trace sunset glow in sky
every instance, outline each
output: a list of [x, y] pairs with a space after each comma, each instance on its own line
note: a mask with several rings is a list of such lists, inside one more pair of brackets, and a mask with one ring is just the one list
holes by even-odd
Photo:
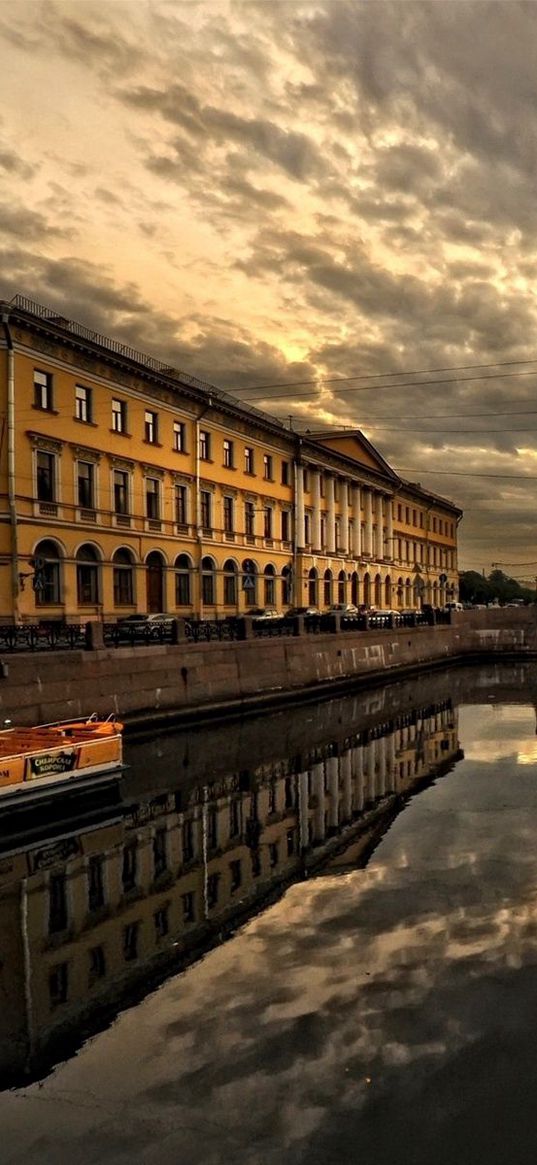
[[[134, 0], [31, 2], [0, 6], [0, 149], [1, 297], [18, 292], [249, 400], [302, 428], [324, 423], [359, 427], [402, 475], [452, 499], [466, 511], [460, 535], [462, 569], [537, 561], [537, 310], [534, 287], [537, 270], [537, 6], [532, 2], [305, 0], [301, 2]], [[537, 574], [537, 566], [506, 569], [520, 578]]]

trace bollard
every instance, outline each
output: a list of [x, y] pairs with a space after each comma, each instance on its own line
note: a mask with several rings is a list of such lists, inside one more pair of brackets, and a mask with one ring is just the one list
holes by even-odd
[[329, 613], [327, 617], [327, 630], [332, 633], [339, 633], [341, 629], [341, 616], [338, 611], [333, 613]]
[[298, 615], [292, 617], [293, 637], [299, 637], [304, 634], [305, 626], [304, 615]]
[[173, 618], [171, 626], [171, 642], [175, 645], [186, 641], [186, 622], [185, 618]]
[[388, 618], [388, 628], [393, 630], [396, 626], [396, 616], [394, 612], [390, 610]]
[[93, 621], [88, 621], [85, 626], [85, 635], [86, 649], [92, 651], [104, 649], [104, 643], [103, 626], [101, 622]]
[[251, 616], [239, 616], [237, 619], [237, 638], [240, 640], [248, 640], [253, 638], [253, 622]]

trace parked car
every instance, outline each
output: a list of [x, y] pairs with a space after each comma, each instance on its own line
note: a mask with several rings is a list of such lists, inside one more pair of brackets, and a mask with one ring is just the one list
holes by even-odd
[[312, 606], [305, 606], [299, 607], [291, 607], [286, 611], [286, 616], [320, 616], [321, 613], [318, 607]]
[[277, 619], [283, 618], [283, 614], [275, 608], [269, 607], [263, 607], [261, 608], [252, 608], [247, 612], [255, 621]]
[[150, 614], [133, 614], [119, 620], [117, 624], [120, 638], [130, 639], [137, 638], [159, 638], [162, 631], [170, 629], [174, 621], [174, 617], [165, 613], [152, 613]]
[[351, 603], [336, 603], [329, 606], [326, 613], [331, 614], [339, 614], [343, 617], [353, 617], [358, 616], [359, 612], [358, 607]]

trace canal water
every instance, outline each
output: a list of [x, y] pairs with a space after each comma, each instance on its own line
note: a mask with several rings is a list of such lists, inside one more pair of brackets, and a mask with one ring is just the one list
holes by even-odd
[[537, 723], [537, 669], [529, 667], [450, 670], [358, 695], [236, 723], [127, 741], [128, 772], [120, 783], [101, 786], [98, 797], [59, 805], [41, 816], [0, 822], [0, 1161], [5, 1165], [161, 1163], [165, 1165], [355, 1165], [449, 1165], [533, 1163], [537, 1155]]

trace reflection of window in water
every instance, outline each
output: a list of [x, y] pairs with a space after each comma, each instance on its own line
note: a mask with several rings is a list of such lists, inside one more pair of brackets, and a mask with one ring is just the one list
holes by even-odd
[[183, 913], [183, 921], [186, 923], [191, 923], [195, 921], [195, 895], [193, 891], [190, 891], [182, 895]]
[[99, 979], [103, 978], [106, 974], [106, 962], [104, 949], [101, 944], [89, 950], [89, 975], [88, 977], [90, 986]]
[[240, 887], [242, 879], [241, 870], [241, 860], [234, 860], [230, 862], [230, 889], [231, 893], [235, 892]]
[[168, 907], [162, 907], [155, 912], [154, 917], [156, 940], [166, 937], [169, 932]]
[[50, 973], [49, 978], [49, 992], [50, 1004], [53, 1008], [66, 1002], [68, 997], [68, 964], [64, 962], [55, 966]]
[[135, 841], [124, 847], [123, 853], [122, 874], [122, 884], [124, 892], [126, 893], [132, 890], [136, 887], [137, 875], [137, 847]]
[[138, 954], [138, 944], [139, 922], [128, 923], [124, 930], [123, 952], [125, 961], [130, 961], [136, 959]]
[[59, 932], [67, 928], [67, 911], [66, 880], [65, 873], [51, 875], [49, 886], [49, 933], [51, 934]]
[[209, 909], [213, 908], [218, 904], [219, 890], [219, 884], [220, 876], [218, 872], [209, 874], [207, 884], [207, 904]]
[[153, 852], [154, 874], [155, 879], [161, 877], [167, 869], [166, 828], [160, 828], [155, 833], [153, 840]]
[[88, 869], [88, 905], [90, 911], [94, 911], [100, 908], [104, 905], [104, 881], [103, 877], [104, 861], [102, 855], [92, 856], [89, 862]]

